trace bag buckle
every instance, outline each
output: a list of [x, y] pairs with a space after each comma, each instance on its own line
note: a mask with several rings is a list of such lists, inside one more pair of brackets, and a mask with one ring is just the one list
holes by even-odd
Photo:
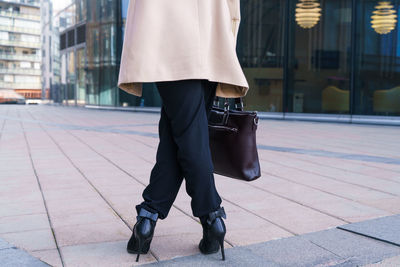
[[229, 102], [228, 98], [225, 98], [224, 106], [224, 110], [227, 111], [229, 111]]

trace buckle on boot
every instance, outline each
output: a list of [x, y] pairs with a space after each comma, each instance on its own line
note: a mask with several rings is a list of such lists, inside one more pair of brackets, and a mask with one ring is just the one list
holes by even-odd
[[138, 221], [140, 217], [143, 217], [148, 218], [153, 221], [156, 222], [158, 218], [158, 213], [153, 213], [143, 208], [141, 208], [138, 215], [137, 214], [137, 219]]
[[226, 219], [226, 215], [223, 207], [222, 207], [217, 210], [208, 214], [208, 217], [207, 222], [210, 226], [212, 224], [214, 220], [218, 217], [222, 217], [222, 218]]

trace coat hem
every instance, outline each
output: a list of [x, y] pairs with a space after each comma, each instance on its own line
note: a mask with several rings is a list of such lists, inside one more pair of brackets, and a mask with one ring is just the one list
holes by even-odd
[[216, 90], [216, 96], [220, 97], [231, 98], [245, 97], [249, 89], [249, 85], [240, 85], [230, 82], [220, 80], [222, 79], [202, 78], [195, 77], [191, 78], [162, 79], [150, 81], [136, 82], [120, 82], [118, 85], [119, 88], [130, 94], [140, 97], [142, 97], [143, 93], [143, 83], [149, 83], [161, 81], [185, 80], [190, 79], [202, 79], [207, 80], [211, 82], [217, 82], [218, 84]]

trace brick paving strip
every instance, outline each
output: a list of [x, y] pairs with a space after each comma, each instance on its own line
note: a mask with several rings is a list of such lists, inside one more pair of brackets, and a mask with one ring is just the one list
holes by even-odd
[[[0, 107], [0, 237], [52, 266], [135, 266], [135, 257], [126, 253], [125, 246], [135, 220], [134, 205], [141, 200], [141, 193], [149, 178], [158, 142], [157, 127], [159, 115], [50, 106], [26, 106], [4, 105]], [[227, 212], [227, 227], [226, 246], [232, 258], [246, 257], [243, 246], [247, 249], [280, 244], [285, 249], [287, 240], [295, 240], [301, 249], [306, 236], [321, 233], [328, 236], [334, 231], [339, 231], [344, 235], [355, 235], [333, 227], [400, 213], [400, 148], [398, 127], [279, 121], [261, 121], [257, 136], [263, 177], [251, 184], [216, 175], [216, 183]], [[158, 223], [150, 253], [141, 257], [141, 264], [198, 254], [197, 244], [201, 237], [201, 226], [190, 210], [190, 202], [183, 185], [167, 219]], [[200, 258], [199, 262], [213, 260], [214, 256]], [[335, 264], [349, 264], [336, 260]]]

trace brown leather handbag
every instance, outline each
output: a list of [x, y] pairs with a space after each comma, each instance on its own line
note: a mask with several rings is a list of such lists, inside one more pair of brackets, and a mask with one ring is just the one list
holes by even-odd
[[229, 110], [229, 101], [225, 97], [224, 108], [219, 108], [219, 97], [215, 97], [214, 104], [211, 110], [209, 118], [209, 133], [210, 147], [214, 168], [214, 173], [233, 178], [248, 181], [253, 181], [261, 176], [259, 160], [256, 142], [256, 133], [259, 118], [256, 111], [243, 111], [243, 98], [235, 98], [235, 110]]

